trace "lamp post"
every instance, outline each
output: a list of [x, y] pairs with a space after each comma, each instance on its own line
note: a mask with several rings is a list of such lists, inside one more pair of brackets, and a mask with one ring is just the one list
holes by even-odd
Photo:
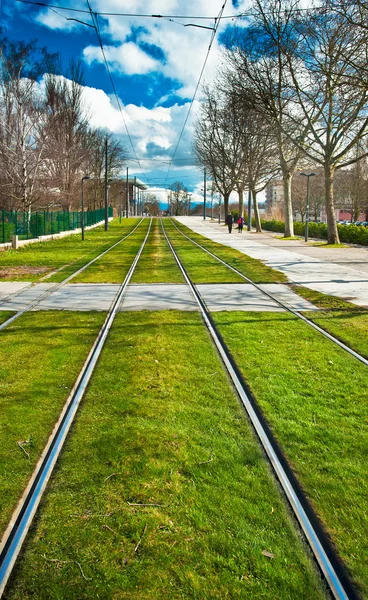
[[206, 168], [204, 168], [204, 203], [204, 208], [203, 219], [206, 220], [206, 182]]
[[192, 193], [188, 193], [188, 215], [190, 218], [191, 214], [191, 199]]
[[219, 225], [221, 222], [221, 195], [219, 192], [219, 203], [218, 220]]
[[82, 241], [84, 241], [84, 195], [84, 181], [89, 179], [91, 178], [87, 175], [82, 178], [82, 188], [81, 207], [81, 227]]
[[310, 181], [310, 177], [312, 177], [316, 175], [317, 174], [313, 172], [308, 174], [303, 172], [299, 175], [307, 177], [307, 186], [306, 207], [306, 217], [305, 238], [305, 242], [309, 241], [308, 240], [308, 235], [309, 215], [309, 197]]

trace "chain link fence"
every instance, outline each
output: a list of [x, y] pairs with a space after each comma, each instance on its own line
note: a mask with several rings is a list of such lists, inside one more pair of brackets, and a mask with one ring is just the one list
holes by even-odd
[[[65, 211], [61, 212], [51, 211], [38, 211], [30, 214], [22, 211], [6, 211], [2, 209], [0, 212], [0, 243], [4, 243], [11, 242], [13, 235], [18, 235], [19, 240], [32, 239], [46, 235], [50, 235], [65, 231], [77, 229], [81, 227], [81, 212], [74, 212]], [[93, 225], [104, 220], [105, 216], [105, 210], [103, 208], [95, 211], [85, 211], [84, 216], [84, 223], [85, 227]], [[113, 217], [113, 208], [109, 206], [109, 217]]]

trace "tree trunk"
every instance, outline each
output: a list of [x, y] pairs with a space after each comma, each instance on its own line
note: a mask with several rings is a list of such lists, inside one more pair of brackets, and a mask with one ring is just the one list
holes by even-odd
[[334, 179], [334, 172], [335, 170], [333, 166], [329, 164], [327, 164], [324, 169], [325, 173], [325, 205], [327, 218], [328, 234], [328, 244], [339, 244], [339, 237], [335, 218], [334, 209], [334, 193], [333, 189]]
[[230, 193], [223, 194], [224, 204], [224, 210], [225, 220], [228, 213], [229, 201]]
[[256, 231], [258, 233], [262, 233], [262, 229], [260, 217], [258, 208], [257, 197], [257, 191], [253, 188], [251, 188], [253, 200], [253, 208], [255, 221]]
[[284, 237], [294, 237], [293, 207], [292, 209], [291, 183], [293, 174], [285, 165], [282, 169], [283, 175], [284, 198], [285, 220], [285, 230]]
[[239, 216], [240, 216], [244, 217], [244, 192], [243, 188], [239, 188], [241, 189], [238, 189], [239, 205]]

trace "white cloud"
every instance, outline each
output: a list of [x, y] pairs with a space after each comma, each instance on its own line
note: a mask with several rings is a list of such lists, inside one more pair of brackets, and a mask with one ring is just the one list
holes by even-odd
[[[129, 42], [116, 46], [104, 46], [106, 58], [112, 70], [129, 75], [133, 75], [137, 74], [141, 75], [150, 73], [158, 70], [158, 62], [143, 51], [133, 42]], [[89, 46], [84, 49], [84, 58], [88, 64], [95, 62], [102, 62], [103, 60], [100, 47], [94, 46]]]

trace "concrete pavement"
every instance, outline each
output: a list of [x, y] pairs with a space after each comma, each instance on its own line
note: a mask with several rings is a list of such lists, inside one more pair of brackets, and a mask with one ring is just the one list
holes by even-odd
[[[186, 284], [135, 284], [129, 285], [120, 308], [121, 311], [158, 310], [175, 310], [194, 311], [198, 310], [196, 302]], [[118, 284], [66, 284], [38, 304], [33, 310], [107, 311], [114, 299], [119, 288]], [[251, 285], [246, 283], [235, 284], [203, 284], [197, 286], [206, 304], [211, 311], [283, 311], [280, 307]], [[36, 284], [31, 287], [26, 283], [1, 282], [0, 287], [0, 310], [9, 310], [20, 311], [48, 291], [55, 284]], [[261, 287], [296, 310], [313, 310], [315, 307], [295, 294], [284, 285], [276, 284], [261, 285]]]
[[345, 299], [359, 306], [368, 306], [368, 248], [353, 246], [332, 249], [307, 245], [303, 240], [281, 240], [268, 232], [261, 234], [244, 231], [241, 235], [235, 228], [230, 235], [227, 228], [209, 220], [204, 221], [202, 217], [177, 217], [178, 220], [196, 232], [212, 240], [236, 249], [253, 258], [259, 259], [269, 266], [284, 273], [291, 283], [300, 284], [320, 292]]

